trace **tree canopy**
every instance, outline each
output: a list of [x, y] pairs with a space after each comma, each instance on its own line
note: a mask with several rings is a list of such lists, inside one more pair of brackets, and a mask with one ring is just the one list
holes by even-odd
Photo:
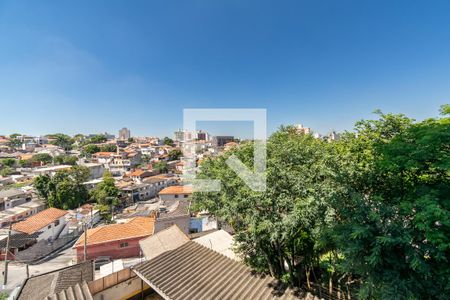
[[73, 209], [86, 202], [89, 198], [87, 189], [83, 184], [89, 177], [89, 169], [82, 166], [74, 166], [69, 169], [57, 171], [55, 175], [51, 176], [46, 174], [36, 177], [33, 184], [39, 196], [44, 199], [49, 207], [54, 207], [64, 209]]
[[[271, 274], [291, 286], [302, 287], [326, 282], [347, 285], [358, 293], [360, 299], [447, 299], [450, 295], [450, 119], [445, 117], [417, 122], [403, 115], [383, 114], [377, 111], [379, 119], [356, 122], [354, 132], [344, 133], [339, 141], [330, 142], [304, 134], [299, 134], [291, 127], [282, 127], [267, 140], [267, 191], [254, 193], [227, 165], [225, 160], [234, 154], [250, 169], [253, 163], [253, 143], [249, 142], [215, 157], [203, 160], [199, 178], [220, 179], [222, 187], [220, 192], [195, 192], [193, 198], [195, 210], [206, 209], [234, 229], [237, 243], [236, 250], [246, 263], [257, 271]], [[440, 111], [448, 114], [450, 110], [445, 105]]]

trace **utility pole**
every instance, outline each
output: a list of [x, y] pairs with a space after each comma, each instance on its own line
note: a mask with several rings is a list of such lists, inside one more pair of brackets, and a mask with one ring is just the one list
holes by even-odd
[[6, 289], [8, 272], [8, 259], [9, 247], [11, 232], [12, 226], [12, 222], [10, 221], [7, 240], [5, 251], [4, 260], [4, 276], [3, 289]]
[[87, 227], [85, 222], [83, 223], [84, 231], [84, 261], [86, 261], [87, 257]]

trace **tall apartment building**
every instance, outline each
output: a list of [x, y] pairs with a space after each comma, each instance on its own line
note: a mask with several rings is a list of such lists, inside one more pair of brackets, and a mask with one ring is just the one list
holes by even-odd
[[125, 127], [119, 130], [119, 140], [127, 140], [131, 137], [131, 133], [130, 130]]

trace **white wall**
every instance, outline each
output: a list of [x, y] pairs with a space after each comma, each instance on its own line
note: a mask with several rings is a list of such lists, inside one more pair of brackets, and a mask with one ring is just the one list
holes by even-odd
[[[54, 222], [38, 231], [42, 231], [37, 240], [39, 241], [42, 240], [46, 240], [50, 238], [55, 239], [58, 235], [59, 234], [63, 235], [67, 233], [68, 230], [68, 226], [66, 226], [66, 221], [65, 216], [58, 218], [59, 222], [59, 223], [56, 227]], [[47, 227], [50, 226], [50, 228]]]

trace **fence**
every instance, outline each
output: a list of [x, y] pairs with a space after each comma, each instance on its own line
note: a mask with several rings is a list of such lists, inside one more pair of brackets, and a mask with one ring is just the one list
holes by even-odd
[[132, 272], [130, 268], [127, 268], [98, 279], [94, 281], [89, 282], [88, 285], [90, 291], [93, 295], [102, 291], [118, 284], [136, 276], [137, 275], [133, 272]]

